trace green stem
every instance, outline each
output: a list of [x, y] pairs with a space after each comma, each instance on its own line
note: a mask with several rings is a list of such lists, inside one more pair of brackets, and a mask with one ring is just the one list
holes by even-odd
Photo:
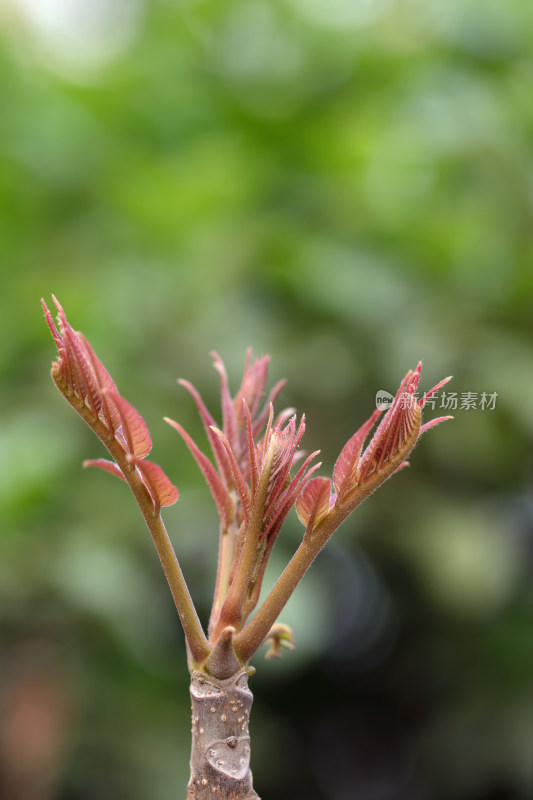
[[153, 504], [150, 496], [135, 469], [128, 471], [114, 456], [123, 471], [132, 492], [139, 506], [151, 535], [166, 577], [185, 635], [194, 662], [198, 667], [204, 663], [212, 650], [203, 630], [179, 563], [160, 514], [154, 512]]
[[320, 548], [313, 546], [310, 541], [304, 539], [275, 585], [259, 609], [247, 625], [233, 640], [235, 653], [242, 663], [246, 663], [261, 645], [301, 579], [318, 553]]
[[204, 633], [180, 566], [159, 511], [155, 512], [152, 499], [134, 466], [129, 463], [122, 447], [99, 419], [95, 419], [93, 412], [72, 393], [68, 393], [58, 384], [58, 389], [99, 438], [119, 466], [139, 506], [151, 535], [164, 571], [181, 622], [192, 659], [196, 665], [203, 665], [211, 652], [211, 648]]
[[354, 510], [360, 504], [397, 469], [413, 446], [418, 434], [417, 430], [415, 435], [410, 436], [406, 443], [399, 452], [378, 470], [370, 474], [363, 484], [356, 486], [341, 502], [334, 506], [325, 518], [310, 532], [306, 533], [303, 540], [280, 577], [256, 613], [242, 631], [236, 635], [233, 641], [235, 653], [242, 663], [247, 663], [261, 645], [300, 581], [320, 551], [336, 529]]
[[268, 492], [277, 441], [273, 434], [263, 466], [257, 488], [253, 499], [253, 503], [242, 549], [234, 577], [221, 610], [217, 632], [228, 625], [232, 625], [239, 629], [243, 621], [243, 608], [256, 562], [258, 550], [262, 529], [264, 510]]
[[228, 591], [229, 585], [229, 578], [235, 554], [236, 543], [238, 534], [238, 527], [235, 519], [233, 519], [226, 529], [221, 529], [220, 535], [216, 582], [213, 602], [208, 630], [210, 639], [212, 639], [219, 618], [220, 612]]

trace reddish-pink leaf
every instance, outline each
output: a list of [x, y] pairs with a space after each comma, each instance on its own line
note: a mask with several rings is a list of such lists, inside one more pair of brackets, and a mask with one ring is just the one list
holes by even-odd
[[63, 341], [59, 333], [53, 320], [50, 312], [43, 298], [41, 298], [42, 305], [45, 315], [46, 321], [49, 327], [56, 345], [58, 348], [60, 355], [64, 355], [64, 346]]
[[263, 534], [268, 536], [277, 535], [283, 521], [294, 504], [296, 499], [306, 483], [314, 472], [322, 466], [322, 462], [318, 462], [309, 468], [311, 461], [321, 452], [317, 450], [309, 455], [301, 466], [298, 472], [285, 489], [280, 494], [271, 510], [267, 525]]
[[240, 498], [246, 522], [248, 520], [250, 509], [250, 491], [242, 474], [237, 463], [230, 444], [222, 431], [215, 427], [212, 427], [212, 431], [221, 441], [227, 453], [234, 483]]
[[237, 421], [232, 399], [229, 391], [227, 375], [224, 363], [218, 354], [214, 350], [211, 354], [214, 361], [214, 366], [220, 377], [223, 430], [225, 435], [234, 449], [237, 445]]
[[435, 418], [421, 425], [419, 435], [421, 435], [429, 429], [439, 424], [444, 421], [448, 420], [453, 419], [453, 416], [446, 416]]
[[280, 498], [279, 504], [276, 508], [273, 516], [269, 521], [268, 525], [262, 536], [267, 536], [269, 540], [273, 537], [277, 537], [285, 518], [292, 507], [295, 503], [295, 501], [306, 482], [316, 470], [320, 469], [322, 462], [318, 462], [309, 469], [302, 484], [291, 489], [286, 490]]
[[251, 495], [254, 496], [259, 479], [259, 465], [257, 457], [257, 453], [252, 430], [252, 423], [250, 413], [244, 397], [243, 398], [243, 412], [246, 420], [247, 432], [248, 457], [250, 477], [250, 481]]
[[121, 418], [117, 408], [114, 404], [108, 402], [107, 393], [112, 391], [118, 393], [116, 385], [108, 372], [96, 355], [90, 344], [83, 334], [77, 333], [85, 348], [100, 388], [102, 401], [102, 410], [101, 415], [110, 430], [115, 431], [121, 426]]
[[420, 407], [423, 408], [429, 398], [431, 398], [434, 394], [451, 380], [453, 376], [448, 376], [439, 382], [431, 389], [427, 392], [419, 402]]
[[[77, 394], [78, 398], [83, 399], [94, 412], [101, 404], [97, 382], [91, 364], [78, 333], [74, 331], [68, 322], [64, 311], [56, 297], [52, 296], [58, 312], [60, 338], [62, 342], [62, 348], [58, 345], [61, 357], [59, 365], [69, 388]], [[51, 327], [53, 338], [56, 338]]]
[[295, 507], [300, 522], [305, 526], [315, 527], [329, 512], [331, 491], [331, 480], [325, 477], [317, 477], [310, 480], [298, 497]]
[[348, 441], [341, 452], [334, 467], [333, 480], [337, 495], [341, 497], [357, 483], [357, 472], [361, 450], [365, 440], [380, 414], [382, 410], [376, 409], [371, 416]]
[[95, 467], [101, 469], [110, 473], [125, 481], [126, 480], [120, 468], [116, 463], [106, 459], [93, 459], [91, 460], [86, 460], [82, 463], [84, 468], [91, 467]]
[[233, 504], [226, 488], [215, 469], [212, 463], [198, 447], [192, 438], [177, 422], [165, 417], [165, 421], [177, 430], [184, 440], [197, 463], [210, 489], [221, 519], [223, 527], [227, 527], [230, 518], [233, 510]]
[[410, 467], [410, 465], [409, 461], [403, 461], [397, 468], [394, 472], [393, 474], [395, 474], [401, 471], [406, 468]]
[[256, 358], [252, 365], [252, 349], [247, 349], [245, 366], [241, 385], [234, 399], [234, 407], [239, 418], [242, 412], [242, 400], [244, 399], [250, 412], [251, 420], [256, 416], [260, 402], [263, 397], [268, 374], [268, 367], [270, 359], [268, 355]]
[[305, 418], [303, 414], [297, 432], [296, 429], [296, 416], [293, 414], [283, 429], [275, 428], [272, 433], [272, 439], [276, 436], [277, 442], [269, 483], [267, 512], [269, 516], [289, 478], [289, 473], [294, 461], [295, 452], [305, 431]]
[[66, 360], [69, 369], [70, 387], [77, 395], [96, 415], [100, 412], [102, 404], [101, 392], [93, 369], [87, 353], [79, 336], [68, 323], [61, 308], [60, 317], [60, 327], [66, 351]]
[[183, 379], [179, 379], [178, 383], [186, 388], [194, 399], [197, 409], [203, 423], [214, 457], [221, 476], [228, 486], [232, 482], [231, 471], [225, 449], [218, 436], [213, 433], [213, 429], [216, 425], [215, 421], [207, 409], [199, 393], [191, 383]]
[[278, 396], [287, 383], [287, 380], [279, 380], [271, 391], [267, 400], [261, 411], [253, 422], [253, 432], [254, 436], [258, 436], [269, 416], [270, 409], [274, 404]]
[[170, 480], [159, 466], [153, 462], [139, 459], [133, 456], [132, 459], [139, 471], [144, 484], [148, 490], [156, 507], [173, 505], [178, 499], [179, 495], [178, 489]]
[[142, 417], [136, 409], [116, 391], [105, 392], [111, 407], [115, 407], [120, 417], [123, 435], [128, 445], [129, 452], [139, 458], [144, 458], [150, 452], [152, 444], [150, 434]]
[[104, 422], [110, 432], [114, 432], [120, 425], [120, 418], [116, 409], [112, 416], [104, 392], [109, 389], [116, 390], [115, 384], [95, 354], [88, 342], [82, 334], [73, 330], [68, 322], [64, 311], [57, 299], [53, 297], [58, 313], [59, 333], [43, 300], [43, 305], [47, 321], [59, 351], [59, 358], [53, 370], [53, 377], [61, 391], [65, 394], [64, 387], [86, 404], [88, 408]]
[[100, 388], [110, 390], [117, 390], [116, 385], [108, 372], [102, 363], [96, 355], [90, 343], [82, 333], [78, 332], [78, 336], [82, 342], [86, 350], [94, 371], [97, 377]]
[[409, 371], [401, 384], [392, 405], [387, 411], [362, 457], [360, 463], [360, 480], [362, 484], [373, 471], [379, 470], [411, 441], [411, 445], [405, 455], [406, 457], [414, 445], [419, 432], [421, 417], [421, 411], [414, 394], [420, 375], [420, 364], [413, 372]]

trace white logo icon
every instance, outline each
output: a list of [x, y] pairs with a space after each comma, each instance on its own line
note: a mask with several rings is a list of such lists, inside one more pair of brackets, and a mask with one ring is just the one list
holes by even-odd
[[384, 390], [379, 390], [376, 394], [376, 408], [380, 410], [384, 410], [389, 408], [393, 405], [394, 397], [395, 396]]

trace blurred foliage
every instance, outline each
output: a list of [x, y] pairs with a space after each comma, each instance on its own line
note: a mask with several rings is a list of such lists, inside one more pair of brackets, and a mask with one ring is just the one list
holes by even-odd
[[[247, 346], [273, 355], [272, 378], [290, 378], [282, 399], [308, 415], [307, 449], [320, 448], [329, 472], [342, 444], [371, 411], [377, 389], [393, 391], [409, 367], [424, 359], [423, 389], [452, 373], [456, 392], [498, 392], [495, 410], [457, 410], [455, 419], [423, 438], [407, 469], [365, 504], [324, 551], [281, 619], [294, 626], [297, 649], [277, 664], [256, 658], [253, 771], [261, 797], [297, 800], [517, 800], [531, 796], [533, 684], [533, 456], [533, 266], [533, 5], [527, 0], [269, 0], [113, 0], [4, 0], [0, 4], [0, 393], [0, 705], [1, 796], [15, 800], [162, 800], [183, 795], [188, 771], [189, 713], [183, 637], [151, 543], [128, 491], [102, 473], [82, 473], [82, 458], [101, 456], [98, 444], [53, 389], [47, 373], [54, 349], [40, 314], [39, 297], [57, 293], [73, 325], [85, 332], [125, 395], [144, 414], [154, 437], [154, 457], [180, 486], [182, 498], [164, 515], [202, 616], [206, 618], [213, 582], [216, 517], [191, 457], [161, 419], [167, 413], [203, 438], [190, 399], [174, 382], [179, 375], [194, 381], [215, 413], [217, 384], [207, 353], [220, 350], [236, 386]], [[276, 549], [270, 582], [294, 549], [302, 532], [294, 519]]]

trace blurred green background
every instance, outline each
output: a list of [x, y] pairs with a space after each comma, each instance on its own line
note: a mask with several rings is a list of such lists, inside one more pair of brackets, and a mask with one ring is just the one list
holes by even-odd
[[[181, 440], [161, 420], [169, 414], [204, 442], [191, 400], [175, 378], [191, 379], [218, 415], [217, 382], [208, 351], [221, 352], [236, 390], [247, 346], [272, 355], [271, 380], [290, 379], [281, 401], [307, 413], [306, 449], [321, 448], [327, 475], [342, 445], [373, 409], [377, 390], [394, 391], [407, 369], [424, 359], [423, 390], [452, 373], [451, 392], [498, 393], [494, 410], [457, 408], [455, 419], [424, 437], [405, 470], [359, 509], [321, 555], [280, 620], [294, 626], [297, 649], [274, 664], [255, 657], [253, 740], [254, 782], [263, 800], [518, 800], [533, 796], [533, 334], [533, 4], [528, 0], [113, 0], [0, 0], [0, 783], [5, 800], [166, 800], [185, 796], [189, 753], [188, 684], [182, 633], [148, 534], [127, 489], [103, 473], [81, 471], [82, 459], [104, 455], [98, 443], [57, 393], [47, 374], [54, 351], [38, 302], [56, 293], [75, 328], [82, 329], [130, 402], [145, 416], [154, 438], [153, 457], [180, 487], [181, 499], [164, 516], [202, 618], [208, 615], [215, 569], [216, 515], [196, 467]], [[294, 515], [275, 549], [270, 581], [296, 547], [302, 531]]]

